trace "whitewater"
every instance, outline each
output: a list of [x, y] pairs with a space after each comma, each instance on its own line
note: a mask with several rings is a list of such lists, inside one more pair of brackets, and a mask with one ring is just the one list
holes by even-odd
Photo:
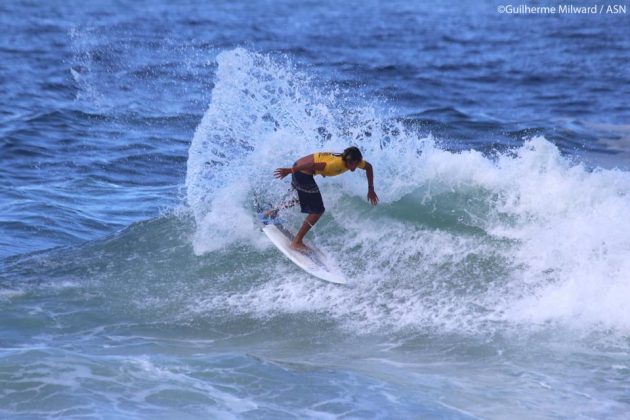
[[[351, 144], [359, 145], [377, 170], [377, 190], [383, 203], [375, 210], [365, 204], [365, 181], [360, 174], [321, 181], [329, 210], [312, 239], [332, 252], [359, 286], [360, 293], [314, 296], [285, 283], [281, 293], [266, 289], [239, 299], [235, 307], [250, 307], [252, 311], [282, 310], [284, 303], [327, 312], [359, 331], [414, 327], [437, 327], [452, 330], [485, 329], [494, 322], [543, 328], [549, 322], [580, 330], [612, 329], [627, 334], [630, 322], [627, 304], [630, 240], [630, 226], [624, 218], [630, 209], [628, 173], [617, 170], [591, 170], [561, 154], [557, 147], [541, 137], [528, 138], [521, 147], [488, 157], [474, 150], [455, 152], [442, 149], [432, 136], [422, 137], [394, 119], [380, 119], [375, 109], [338, 106], [338, 92], [314, 93], [305, 76], [271, 62], [264, 56], [238, 49], [218, 55], [217, 82], [210, 107], [197, 129], [190, 148], [186, 182], [187, 199], [196, 223], [193, 244], [198, 255], [241, 245], [259, 249], [269, 248], [260, 234], [253, 208], [253, 197], [264, 194], [270, 203], [278, 201], [290, 186], [272, 178], [274, 167], [287, 166], [294, 158], [319, 150], [338, 151]], [[288, 219], [301, 222], [299, 212], [286, 210]], [[387, 290], [401, 298], [391, 300]]]

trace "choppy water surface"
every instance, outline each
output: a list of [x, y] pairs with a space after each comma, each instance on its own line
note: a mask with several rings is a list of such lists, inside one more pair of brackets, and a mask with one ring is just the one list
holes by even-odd
[[[1, 148], [0, 185], [0, 415], [9, 418], [71, 417], [84, 418], [625, 418], [630, 409], [627, 385], [630, 375], [630, 221], [629, 57], [628, 15], [499, 15], [496, 3], [426, 5], [412, 2], [321, 2], [115, 3], [3, 3], [0, 7]], [[320, 180], [327, 212], [309, 238], [334, 256], [352, 280], [349, 288], [313, 280], [279, 254], [258, 230], [252, 197], [273, 203], [285, 194], [289, 182], [272, 179], [273, 170], [315, 150], [341, 150], [350, 143], [359, 145], [375, 169], [379, 207], [366, 204], [366, 180], [358, 173]], [[293, 229], [302, 221], [296, 209], [281, 215]]]

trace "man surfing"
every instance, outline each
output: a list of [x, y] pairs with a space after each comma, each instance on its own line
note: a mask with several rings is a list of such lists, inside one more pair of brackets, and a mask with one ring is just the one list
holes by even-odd
[[[367, 199], [375, 206], [379, 200], [374, 190], [373, 179], [373, 169], [371, 164], [364, 160], [359, 149], [355, 146], [346, 148], [342, 154], [323, 152], [319, 152], [302, 157], [295, 162], [291, 168], [279, 168], [274, 171], [274, 176], [280, 180], [288, 175], [292, 174], [292, 186], [297, 192], [302, 213], [308, 214], [302, 226], [291, 243], [291, 248], [301, 251], [307, 251], [308, 247], [303, 242], [304, 237], [320, 218], [325, 210], [320, 191], [314, 179], [314, 175], [329, 176], [337, 176], [349, 170], [353, 172], [357, 168], [365, 170], [367, 175], [368, 185]], [[267, 211], [266, 216], [275, 216], [276, 210]]]

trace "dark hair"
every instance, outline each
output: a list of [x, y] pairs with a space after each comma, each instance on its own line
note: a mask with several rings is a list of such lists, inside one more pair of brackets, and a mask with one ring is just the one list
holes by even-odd
[[356, 147], [355, 146], [351, 146], [351, 147], [346, 148], [342, 154], [342, 159], [345, 161], [360, 162], [364, 159], [363, 158], [361, 151]]

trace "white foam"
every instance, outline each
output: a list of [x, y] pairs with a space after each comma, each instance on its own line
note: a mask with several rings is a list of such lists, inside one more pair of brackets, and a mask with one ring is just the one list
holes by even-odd
[[[521, 147], [492, 159], [475, 150], [454, 153], [438, 148], [432, 137], [420, 137], [392, 120], [378, 116], [374, 106], [350, 107], [339, 92], [323, 92], [292, 66], [240, 48], [220, 54], [212, 101], [194, 136], [189, 154], [186, 197], [198, 223], [194, 243], [196, 253], [213, 252], [238, 242], [263, 246], [253, 216], [251, 196], [259, 193], [272, 202], [282, 196], [289, 184], [272, 179], [273, 168], [290, 165], [295, 158], [319, 150], [339, 151], [349, 144], [358, 144], [374, 167], [376, 188], [382, 203], [375, 211], [353, 198], [364, 200], [367, 189], [363, 172], [319, 180], [328, 211], [310, 237], [339, 259], [359, 287], [350, 290], [317, 283], [297, 270], [275, 268], [264, 274], [270, 281], [243, 293], [218, 296], [205, 305], [264, 315], [277, 312], [323, 312], [356, 330], [426, 327], [461, 330], [483, 330], [489, 323], [543, 325], [551, 321], [578, 328], [602, 328], [630, 331], [630, 309], [627, 298], [630, 291], [630, 174], [617, 170], [590, 170], [562, 155], [555, 145], [541, 137], [526, 140]], [[445, 226], [426, 224], [432, 215], [450, 220]], [[407, 215], [405, 221], [394, 215], [398, 211]]]

